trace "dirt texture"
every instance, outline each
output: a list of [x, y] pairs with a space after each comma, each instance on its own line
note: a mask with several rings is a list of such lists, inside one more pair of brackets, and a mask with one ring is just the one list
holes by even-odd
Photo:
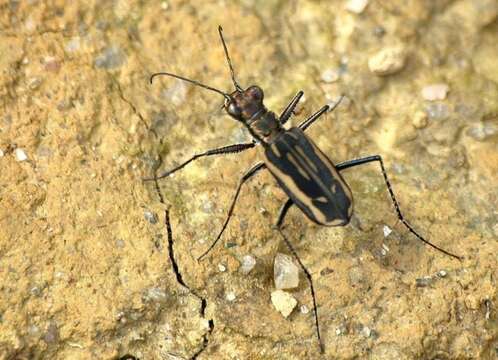
[[[496, 0], [324, 1], [243, 0], [239, 1], [0, 1], [0, 359], [496, 359], [498, 355], [498, 4]], [[398, 221], [377, 162], [343, 171], [355, 198], [355, 213], [348, 227], [324, 227], [313, 224], [296, 207], [289, 210], [284, 231], [313, 277], [325, 354], [319, 352], [309, 286], [302, 271], [298, 288], [288, 291], [299, 304], [286, 319], [272, 305], [274, 259], [277, 253], [291, 254], [273, 225], [286, 196], [266, 170], [244, 184], [232, 218], [220, 242], [202, 262], [196, 260], [218, 234], [241, 175], [263, 157], [260, 150], [200, 159], [158, 183], [141, 180], [173, 167], [205, 150], [251, 139], [243, 127], [223, 112], [223, 96], [169, 77], [148, 81], [151, 73], [168, 70], [228, 92], [234, 91], [217, 30], [222, 25], [237, 77], [243, 88], [256, 83], [265, 90], [265, 106], [279, 114], [299, 89], [306, 93], [288, 126], [295, 126], [325, 104], [333, 104], [344, 94], [342, 103], [306, 131], [333, 163], [380, 153], [405, 218], [429, 241], [464, 258], [461, 262], [423, 244]], [[242, 271], [243, 257], [249, 255], [257, 261], [251, 272]], [[168, 240], [164, 216], [168, 208], [173, 240]]]

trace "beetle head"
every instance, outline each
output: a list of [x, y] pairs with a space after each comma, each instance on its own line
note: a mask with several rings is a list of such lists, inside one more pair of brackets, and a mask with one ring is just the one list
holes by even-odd
[[265, 109], [263, 104], [264, 92], [259, 86], [253, 85], [242, 91], [238, 89], [229, 95], [225, 100], [224, 108], [231, 117], [239, 121], [246, 122], [255, 117], [259, 113]]

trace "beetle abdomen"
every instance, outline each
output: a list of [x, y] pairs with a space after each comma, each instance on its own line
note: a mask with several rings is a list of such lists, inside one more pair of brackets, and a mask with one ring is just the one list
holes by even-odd
[[311, 220], [319, 224], [327, 226], [337, 226], [346, 225], [350, 220], [353, 209], [352, 193], [348, 186], [333, 164], [323, 152], [298, 128], [292, 128], [280, 134], [271, 144], [265, 148], [265, 163], [279, 184], [293, 201], [307, 216]]

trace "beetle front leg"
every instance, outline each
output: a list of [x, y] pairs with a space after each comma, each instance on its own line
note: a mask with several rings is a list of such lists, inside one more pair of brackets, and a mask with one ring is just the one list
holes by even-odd
[[336, 107], [340, 104], [344, 97], [344, 95], [342, 95], [339, 99], [333, 106], [331, 109], [329, 105], [326, 105], [322, 107], [322, 108], [305, 120], [299, 125], [299, 128], [304, 131], [311, 125], [321, 116], [326, 112], [335, 110]]
[[303, 96], [304, 93], [301, 89], [295, 96], [282, 112], [279, 118], [280, 124], [283, 125], [288, 121], [293, 113], [294, 110], [302, 96]]

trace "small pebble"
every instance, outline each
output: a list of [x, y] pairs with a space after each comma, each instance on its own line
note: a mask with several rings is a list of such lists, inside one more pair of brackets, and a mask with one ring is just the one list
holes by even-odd
[[38, 296], [37, 297], [41, 295], [42, 291], [43, 290], [39, 288], [41, 287], [35, 286], [30, 289], [30, 293], [34, 296]]
[[255, 267], [256, 263], [256, 259], [251, 255], [245, 255], [242, 260], [242, 262], [240, 270], [243, 274], [247, 274]]
[[429, 119], [439, 120], [443, 120], [448, 118], [450, 115], [450, 110], [446, 104], [440, 103], [434, 103], [427, 106], [427, 114], [429, 117]]
[[382, 247], [381, 252], [383, 256], [386, 256], [390, 250], [388, 246], [386, 244], [382, 244]]
[[416, 286], [419, 287], [425, 287], [429, 286], [432, 282], [432, 280], [433, 280], [431, 276], [425, 276], [422, 278], [417, 278], [416, 281]]
[[294, 263], [292, 258], [288, 255], [280, 253], [277, 253], [274, 263], [274, 275], [275, 287], [278, 289], [285, 289], [296, 288], [299, 284], [299, 271], [297, 265]]
[[59, 339], [59, 331], [56, 324], [52, 322], [53, 323], [50, 323], [43, 337], [43, 339], [47, 344], [51, 344], [56, 343]]
[[477, 141], [484, 141], [492, 137], [497, 134], [498, 134], [498, 126], [497, 126], [493, 124], [488, 124], [478, 123], [469, 128], [466, 132], [466, 134], [472, 138]]
[[164, 10], [168, 10], [170, 5], [169, 6], [169, 2], [167, 1], [162, 1], [161, 4], [161, 9]]
[[225, 272], [226, 270], [226, 266], [220, 263], [219, 265], [218, 263], [218, 270], [221, 272]]
[[226, 299], [229, 301], [234, 301], [236, 298], [236, 296], [234, 292], [228, 292], [226, 295]]
[[31, 90], [35, 90], [39, 88], [42, 83], [42, 81], [40, 78], [36, 77], [35, 77], [28, 80], [28, 88]]
[[161, 302], [166, 300], [168, 296], [166, 292], [163, 289], [155, 287], [153, 288], [149, 288], [147, 291], [145, 296], [146, 300], [150, 300], [158, 302]]
[[106, 48], [96, 57], [94, 63], [97, 68], [110, 69], [119, 68], [124, 64], [126, 60], [126, 56], [124, 52], [117, 46], [113, 45]]
[[300, 312], [303, 314], [308, 314], [309, 312], [309, 308], [305, 305], [304, 304], [300, 306]]
[[346, 5], [346, 10], [347, 10], [356, 14], [360, 14], [364, 11], [367, 6], [369, 1], [367, 0], [349, 0]]
[[363, 336], [367, 338], [371, 336], [372, 331], [368, 326], [364, 326], [362, 330], [362, 332]]
[[392, 232], [392, 230], [389, 226], [385, 225], [383, 227], [383, 233], [385, 238], [389, 236]]
[[438, 272], [438, 276], [442, 278], [443, 278], [447, 276], [447, 272], [445, 270], [441, 270]]
[[421, 92], [423, 99], [430, 101], [443, 100], [446, 98], [447, 94], [449, 91], [449, 86], [446, 84], [442, 83], [438, 83], [436, 84], [432, 84], [424, 87]]
[[428, 122], [428, 117], [426, 112], [422, 111], [417, 111], [414, 115], [413, 117], [412, 124], [415, 128], [420, 129], [424, 128], [427, 126]]
[[[490, 319], [491, 309], [491, 301], [488, 299], [487, 298], [484, 302], [486, 309], [485, 319], [488, 320]], [[497, 349], [498, 351], [498, 348]]]
[[443, 103], [432, 103], [427, 106], [426, 111], [429, 118], [430, 119], [439, 120], [443, 120], [449, 117], [450, 113], [450, 111], [447, 105]]
[[0, 150], [0, 157], [3, 157], [5, 155], [3, 150], [1, 148]]
[[321, 75], [321, 79], [326, 83], [332, 83], [338, 81], [340, 76], [339, 71], [336, 69], [326, 69]]
[[404, 67], [406, 58], [406, 53], [402, 47], [388, 47], [379, 51], [371, 57], [368, 61], [368, 66], [371, 72], [379, 76], [391, 75], [400, 71]]
[[158, 218], [156, 214], [150, 211], [146, 210], [145, 212], [144, 210], [144, 216], [146, 220], [152, 224], [156, 224], [158, 222]]
[[277, 310], [286, 318], [292, 313], [297, 304], [297, 300], [290, 294], [282, 290], [277, 290], [271, 293], [271, 299], [272, 303]]
[[14, 152], [15, 152], [15, 156], [17, 161], [21, 162], [27, 160], [28, 158], [24, 150], [20, 148], [16, 148]]
[[70, 52], [74, 52], [79, 50], [81, 41], [80, 42], [80, 37], [74, 37], [66, 43], [65, 47], [65, 51]]
[[60, 70], [61, 65], [59, 61], [56, 58], [52, 57], [46, 57], [44, 60], [44, 66], [45, 70], [56, 73], [57, 72]]

